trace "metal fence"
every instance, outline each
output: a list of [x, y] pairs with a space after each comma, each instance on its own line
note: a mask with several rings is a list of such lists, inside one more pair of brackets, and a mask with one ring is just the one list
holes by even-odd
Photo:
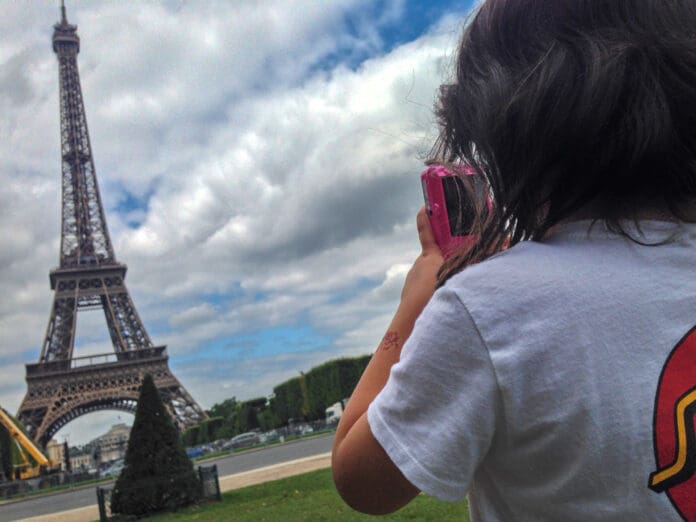
[[109, 520], [111, 516], [111, 496], [113, 488], [113, 483], [112, 485], [101, 487], [103, 486], [96, 486], [96, 491], [98, 503], [99, 514], [99, 518], [100, 522], [104, 522]]
[[[212, 500], [221, 501], [221, 493], [219, 483], [218, 471], [216, 465], [200, 466], [197, 468], [202, 490], [202, 500]], [[111, 498], [113, 490], [113, 483], [106, 486], [97, 486], [96, 491], [98, 503], [100, 522], [105, 522], [110, 520], [112, 516], [111, 509]]]
[[82, 473], [71, 473], [61, 472], [57, 473], [29, 479], [0, 483], [0, 499], [10, 499], [20, 495], [24, 495], [39, 491], [61, 486], [74, 487], [78, 487], [83, 483], [90, 481], [94, 481], [97, 477], [86, 472]]
[[205, 500], [213, 500], [222, 501], [218, 474], [217, 465], [212, 465], [208, 466], [198, 466], [198, 473], [202, 488], [202, 495]]

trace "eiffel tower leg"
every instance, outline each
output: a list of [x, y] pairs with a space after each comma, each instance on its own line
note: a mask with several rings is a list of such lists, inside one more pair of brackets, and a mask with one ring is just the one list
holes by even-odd
[[60, 282], [55, 292], [53, 305], [47, 328], [45, 337], [39, 361], [67, 360], [72, 357], [77, 314], [77, 286], [75, 281]]
[[153, 346], [126, 288], [122, 281], [119, 286], [115, 288], [106, 287], [101, 300], [110, 334], [116, 351], [128, 351]]
[[179, 382], [173, 374], [171, 374], [170, 386], [158, 386], [160, 395], [170, 412], [174, 421], [182, 432], [189, 426], [199, 423], [207, 417], [204, 411], [195, 401], [183, 386]]

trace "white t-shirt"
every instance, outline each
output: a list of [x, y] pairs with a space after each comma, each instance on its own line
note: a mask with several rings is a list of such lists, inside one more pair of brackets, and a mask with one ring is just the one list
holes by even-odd
[[427, 494], [451, 502], [469, 494], [472, 521], [647, 521], [696, 520], [696, 431], [696, 332], [696, 237], [696, 225], [649, 221], [641, 224], [643, 242], [671, 241], [659, 246], [642, 246], [606, 230], [604, 224], [583, 221], [561, 225], [542, 242], [524, 242], [451, 278], [434, 296], [420, 316], [385, 387], [368, 409], [368, 421], [375, 437], [408, 480]]

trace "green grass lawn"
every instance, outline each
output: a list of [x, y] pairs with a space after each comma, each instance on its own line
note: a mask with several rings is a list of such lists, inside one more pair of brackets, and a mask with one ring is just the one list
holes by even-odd
[[[334, 488], [330, 468], [288, 478], [223, 493], [223, 502], [213, 502], [200, 506], [186, 509], [175, 513], [146, 518], [148, 522], [160, 521], [164, 522], [185, 521], [208, 522], [227, 521], [243, 522], [358, 521], [369, 520], [375, 518], [354, 512], [342, 502]], [[469, 521], [467, 506], [466, 502], [446, 503], [421, 494], [407, 506], [398, 512], [380, 519], [391, 521]]]

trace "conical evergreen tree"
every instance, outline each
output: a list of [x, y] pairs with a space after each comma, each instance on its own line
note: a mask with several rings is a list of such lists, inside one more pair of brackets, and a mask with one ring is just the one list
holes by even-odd
[[141, 516], [163, 510], [172, 510], [196, 502], [200, 497], [201, 491], [200, 482], [191, 462], [185, 452], [177, 430], [164, 406], [151, 375], [146, 375], [143, 381], [125, 458], [125, 466], [117, 480], [112, 493], [111, 508], [113, 513]]

